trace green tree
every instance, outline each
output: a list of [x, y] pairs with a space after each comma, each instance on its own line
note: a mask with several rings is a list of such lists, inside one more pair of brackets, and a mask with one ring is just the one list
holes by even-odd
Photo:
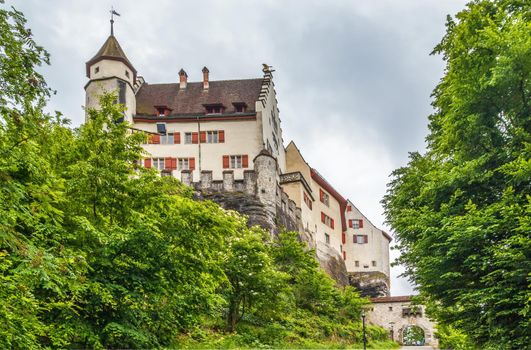
[[529, 273], [531, 269], [531, 118], [529, 105], [531, 86], [531, 4], [527, 1], [498, 0], [494, 1], [475, 0], [454, 18], [448, 17], [446, 34], [433, 53], [442, 54], [446, 62], [445, 75], [433, 92], [435, 113], [430, 116], [430, 133], [427, 138], [429, 148], [425, 154], [411, 153], [409, 165], [394, 171], [384, 203], [387, 219], [397, 234], [401, 256], [400, 260], [406, 267], [405, 275], [417, 284], [431, 312], [442, 325], [463, 332], [478, 346], [485, 348], [521, 349], [529, 345], [530, 310]]

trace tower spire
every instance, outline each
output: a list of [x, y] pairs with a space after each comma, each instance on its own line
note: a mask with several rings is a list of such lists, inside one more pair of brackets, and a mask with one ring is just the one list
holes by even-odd
[[115, 11], [113, 7], [111, 7], [110, 14], [111, 12], [111, 17], [110, 21], [111, 27], [111, 36], [114, 36], [114, 15], [119, 16], [121, 15]]

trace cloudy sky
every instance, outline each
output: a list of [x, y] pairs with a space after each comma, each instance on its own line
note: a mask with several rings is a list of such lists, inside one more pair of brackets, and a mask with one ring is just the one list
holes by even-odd
[[[116, 19], [115, 34], [128, 57], [140, 74], [150, 83], [177, 82], [179, 68], [185, 68], [191, 81], [200, 81], [202, 66], [210, 68], [211, 80], [261, 77], [261, 63], [272, 65], [276, 71], [274, 78], [278, 98], [285, 145], [294, 140], [309, 163], [323, 174], [344, 196], [349, 198], [377, 225], [391, 231], [384, 223], [380, 201], [385, 192], [391, 170], [406, 164], [409, 151], [422, 151], [427, 130], [427, 117], [431, 112], [430, 93], [443, 74], [442, 57], [428, 55], [444, 34], [446, 14], [454, 14], [464, 7], [466, 0], [299, 0], [153, 0], [149, 1], [105, 0], [76, 1], [66, 0], [8, 0], [5, 2], [24, 12], [38, 43], [44, 46], [51, 54], [51, 66], [44, 68], [44, 73], [51, 87], [58, 91], [49, 104], [50, 110], [59, 110], [71, 119], [74, 126], [81, 124], [84, 115], [81, 107], [84, 102], [85, 62], [95, 54], [109, 34], [109, 10], [112, 5], [122, 15]], [[401, 268], [396, 266], [393, 270], [392, 295], [411, 294], [412, 288], [406, 280], [397, 278]]]

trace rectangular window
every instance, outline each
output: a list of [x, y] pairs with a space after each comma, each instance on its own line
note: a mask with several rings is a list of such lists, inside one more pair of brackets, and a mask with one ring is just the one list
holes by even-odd
[[173, 133], [169, 133], [160, 136], [160, 144], [174, 144], [174, 135]]
[[163, 170], [165, 167], [165, 165], [164, 158], [153, 158], [152, 161], [152, 167], [159, 170]]
[[178, 170], [189, 170], [189, 159], [187, 158], [179, 158], [178, 161]]
[[355, 267], [359, 267], [360, 266], [359, 261], [355, 261]]
[[349, 222], [349, 227], [354, 229], [358, 229], [363, 228], [363, 220], [361, 219], [350, 219]]
[[206, 142], [209, 143], [217, 143], [219, 142], [218, 131], [207, 131], [206, 134]]
[[326, 205], [327, 206], [329, 206], [329, 195], [326, 193], [321, 189], [320, 190], [320, 201]]
[[333, 229], [334, 229], [334, 220], [322, 212], [321, 213], [321, 219], [322, 223], [328, 226]]
[[122, 81], [119, 80], [118, 82], [119, 96], [118, 103], [123, 104], [127, 103], [126, 102], [126, 83]]
[[185, 134], [184, 143], [187, 144], [191, 144], [192, 142], [192, 133], [190, 132], [186, 132]]
[[368, 243], [368, 236], [366, 235], [354, 235], [353, 238], [353, 243], [360, 244], [364, 244]]
[[325, 241], [328, 245], [330, 242], [330, 235], [326, 233], [325, 234]]
[[207, 114], [221, 114], [222, 112], [222, 107], [220, 106], [207, 106], [206, 109]]
[[236, 155], [234, 156], [230, 156], [230, 168], [234, 168], [232, 169], [238, 168], [242, 168], [242, 156], [240, 155]]
[[312, 209], [312, 201], [306, 193], [307, 192], [304, 192], [303, 197], [304, 197], [304, 201], [307, 206], [311, 211]]
[[372, 266], [375, 267], [376, 267], [376, 261], [372, 261]]

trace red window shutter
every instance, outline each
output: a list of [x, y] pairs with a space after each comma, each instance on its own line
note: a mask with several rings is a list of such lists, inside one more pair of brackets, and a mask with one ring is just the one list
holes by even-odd
[[363, 228], [363, 219], [360, 219], [359, 222], [359, 228]]
[[242, 155], [242, 166], [243, 168], [247, 168], [248, 166], [248, 155]]
[[364, 243], [368, 243], [368, 235], [364, 235], [363, 239], [364, 237]]
[[151, 168], [152, 164], [152, 160], [150, 158], [146, 158], [145, 160], [144, 158], [144, 167], [147, 168]]
[[171, 160], [171, 170], [176, 170], [177, 168], [177, 159], [175, 158], [170, 158]]
[[174, 143], [176, 144], [180, 144], [181, 142], [180, 136], [180, 132], [176, 132], [178, 133], [174, 133]]
[[192, 135], [192, 142], [193, 144], [197, 144], [198, 142], [198, 134], [197, 132], [193, 132]]
[[218, 133], [218, 140], [220, 143], [224, 143], [225, 141], [225, 134], [224, 130], [219, 130]]
[[344, 233], [342, 233], [342, 243], [345, 244], [346, 244], [346, 234]]
[[353, 237], [353, 243], [357, 243], [357, 237], [355, 234]]
[[347, 252], [343, 251], [343, 259], [346, 260], [346, 253]]
[[352, 208], [349, 204], [347, 207], [347, 212], [351, 212], [352, 210]]
[[325, 223], [325, 219], [326, 215], [322, 212], [321, 213], [321, 219], [322, 223]]
[[149, 143], [152, 144], [160, 144], [160, 135], [156, 134], [152, 134], [150, 135], [150, 139]]
[[189, 158], [189, 169], [191, 170], [195, 170], [195, 158]]
[[171, 169], [172, 163], [172, 159], [168, 157], [166, 157], [164, 161], [164, 165], [165, 169]]
[[200, 134], [200, 142], [202, 143], [206, 143], [206, 131], [201, 131]]
[[331, 228], [334, 229], [334, 220], [332, 219], [330, 220], [331, 224]]
[[353, 220], [351, 219], [348, 220], [349, 226], [349, 228], [353, 228]]
[[324, 193], [320, 188], [320, 201], [323, 202], [324, 198]]
[[229, 157], [228, 155], [224, 155], [223, 158], [223, 168], [229, 168]]

